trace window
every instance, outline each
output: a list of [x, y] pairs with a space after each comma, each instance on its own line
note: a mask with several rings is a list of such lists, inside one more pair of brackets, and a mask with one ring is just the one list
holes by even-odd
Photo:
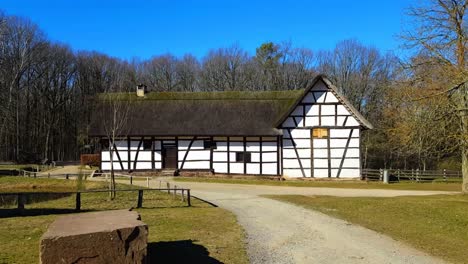
[[143, 150], [151, 150], [152, 148], [152, 141], [150, 140], [144, 140], [143, 143]]
[[247, 152], [236, 152], [236, 162], [243, 162], [250, 163], [251, 161], [251, 153]]
[[102, 150], [109, 150], [109, 141], [107, 139], [103, 139], [100, 141], [101, 149]]
[[216, 149], [217, 147], [216, 142], [214, 141], [209, 140], [205, 140], [204, 143], [204, 149]]
[[319, 138], [317, 139], [324, 138], [328, 138], [328, 129], [324, 128], [314, 128], [312, 133], [313, 134], [313, 138]]

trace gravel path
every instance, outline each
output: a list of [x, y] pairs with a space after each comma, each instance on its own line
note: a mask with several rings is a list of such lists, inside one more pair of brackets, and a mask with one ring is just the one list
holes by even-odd
[[238, 221], [244, 228], [247, 234], [247, 250], [251, 263], [380, 263], [445, 263], [439, 260], [379, 233], [370, 230], [326, 215], [291, 204], [260, 197], [263, 194], [294, 194], [317, 195], [354, 196], [373, 196], [388, 197], [402, 195], [423, 195], [447, 193], [448, 192], [350, 189], [324, 188], [262, 186], [203, 183], [173, 182], [178, 185], [191, 188], [194, 195], [207, 200], [236, 214]]

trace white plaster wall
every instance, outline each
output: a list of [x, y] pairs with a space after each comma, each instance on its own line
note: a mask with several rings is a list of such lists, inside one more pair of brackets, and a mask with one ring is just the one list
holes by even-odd
[[227, 170], [227, 163], [215, 163], [213, 164], [213, 168], [215, 172], [216, 173], [225, 173], [229, 172]]

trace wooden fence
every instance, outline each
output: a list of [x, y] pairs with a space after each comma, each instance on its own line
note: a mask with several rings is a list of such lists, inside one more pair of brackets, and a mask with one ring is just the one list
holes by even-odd
[[[81, 195], [87, 193], [109, 193], [109, 190], [82, 190], [84, 191], [62, 192], [24, 192], [4, 193], [0, 193], [0, 197], [16, 197], [17, 209], [21, 210], [25, 209], [25, 205], [27, 200], [26, 198], [36, 195], [36, 196], [43, 195], [41, 196], [47, 195], [57, 197], [59, 198], [68, 196], [75, 195], [75, 210], [80, 212], [81, 208]], [[135, 204], [136, 208], [142, 208], [144, 199], [144, 192], [156, 191], [167, 192], [169, 194], [173, 193], [175, 199], [179, 195], [182, 202], [186, 202], [188, 207], [192, 206], [191, 205], [191, 198], [190, 189], [178, 188], [175, 185], [174, 188], [168, 189], [170, 188], [136, 189], [117, 189], [116, 192], [137, 192], [137, 203]]]
[[368, 181], [384, 181], [384, 170], [388, 171], [389, 177], [389, 181], [394, 182], [404, 181], [419, 182], [432, 182], [436, 181], [441, 182], [460, 182], [462, 178], [462, 173], [459, 171], [445, 170], [425, 170], [425, 171], [417, 169], [410, 170], [392, 169], [364, 169], [362, 172], [362, 179]]

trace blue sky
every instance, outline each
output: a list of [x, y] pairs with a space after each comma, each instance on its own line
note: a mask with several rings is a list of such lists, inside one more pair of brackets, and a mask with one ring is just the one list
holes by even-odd
[[307, 47], [314, 50], [331, 49], [341, 40], [354, 38], [368, 45], [372, 45], [384, 51], [393, 51], [399, 55], [399, 41], [397, 36], [404, 25], [404, 11], [415, 0], [393, 0], [379, 1], [351, 0], [271, 1], [238, 0], [234, 1], [154, 1], [134, 0], [130, 1], [116, 0], [0, 0], [0, 9], [7, 14], [28, 17], [45, 32], [49, 39], [70, 45], [75, 50], [93, 50], [124, 59], [138, 58], [147, 59], [154, 55], [169, 53], [180, 56], [186, 53], [191, 53], [200, 58], [211, 49], [237, 44], [252, 54], [261, 43], [268, 41], [278, 42], [290, 40], [295, 47]]

